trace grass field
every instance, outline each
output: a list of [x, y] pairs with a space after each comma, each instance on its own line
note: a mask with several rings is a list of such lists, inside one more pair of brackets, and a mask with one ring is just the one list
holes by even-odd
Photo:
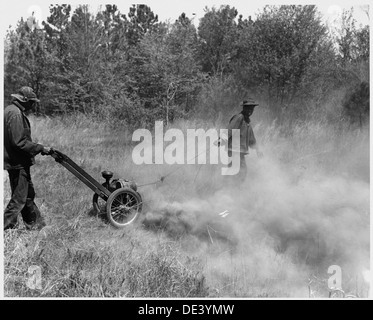
[[[32, 118], [33, 138], [66, 154], [95, 178], [102, 182], [100, 171], [111, 170], [115, 176], [134, 180], [140, 185], [155, 181], [171, 172], [164, 181], [139, 188], [144, 201], [143, 213], [135, 223], [124, 229], [116, 229], [92, 214], [92, 192], [68, 171], [50, 157], [37, 156], [37, 163], [31, 170], [37, 194], [36, 202], [44, 215], [48, 226], [39, 232], [20, 230], [5, 232], [5, 286], [5, 296], [41, 297], [327, 297], [329, 293], [327, 283], [329, 265], [339, 265], [343, 272], [342, 290], [355, 296], [366, 297], [369, 289], [361, 274], [369, 266], [369, 130], [349, 130], [344, 127], [333, 127], [320, 123], [301, 123], [287, 130], [274, 125], [259, 122], [253, 127], [266, 155], [263, 159], [257, 159], [254, 152], [247, 156], [248, 176], [241, 188], [231, 187], [217, 165], [135, 165], [132, 160], [132, 132], [120, 127], [112, 128], [83, 117], [57, 118]], [[38, 266], [41, 271], [41, 285], [33, 290], [28, 284], [30, 266]], [[194, 121], [174, 124], [182, 130], [195, 127], [209, 128], [209, 124]], [[10, 197], [7, 175], [4, 171], [4, 206]], [[226, 210], [230, 213], [224, 218], [218, 214]]]

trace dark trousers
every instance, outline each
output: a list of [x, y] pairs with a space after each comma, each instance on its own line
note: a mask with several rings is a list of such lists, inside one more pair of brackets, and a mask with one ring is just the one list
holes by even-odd
[[12, 170], [8, 170], [12, 196], [4, 212], [4, 230], [10, 228], [14, 228], [17, 224], [18, 215], [21, 214], [24, 223], [27, 229], [32, 228], [38, 221], [41, 217], [40, 211], [34, 202], [35, 196], [35, 192], [30, 173], [30, 166], [25, 168]]
[[[247, 166], [245, 156], [247, 155], [244, 153], [240, 153], [240, 168], [238, 173], [234, 176], [232, 176], [232, 182], [236, 183], [241, 184], [245, 181], [247, 173]], [[232, 157], [232, 151], [230, 150], [228, 150], [228, 156], [231, 157]], [[231, 161], [228, 165], [228, 167], [230, 167], [232, 166], [232, 162]]]

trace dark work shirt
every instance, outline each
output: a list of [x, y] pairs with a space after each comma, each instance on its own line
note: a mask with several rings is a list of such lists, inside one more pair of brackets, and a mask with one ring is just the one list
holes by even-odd
[[25, 114], [24, 109], [17, 101], [13, 101], [11, 105], [7, 106], [4, 110], [4, 170], [17, 169], [28, 167], [35, 163], [34, 157], [44, 149], [43, 145], [32, 142], [30, 123]]
[[[228, 127], [228, 150], [235, 151], [246, 154], [250, 153], [249, 152], [249, 148], [256, 148], [256, 141], [254, 133], [252, 127], [250, 123], [245, 121], [244, 116], [241, 112], [231, 118]], [[232, 129], [240, 129], [240, 150], [232, 150]]]

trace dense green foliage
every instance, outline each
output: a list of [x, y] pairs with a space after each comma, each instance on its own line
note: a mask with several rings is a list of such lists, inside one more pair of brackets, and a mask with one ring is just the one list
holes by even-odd
[[[121, 13], [115, 5], [107, 5], [93, 15], [87, 5], [79, 6], [73, 11], [70, 5], [51, 5], [49, 17], [40, 27], [21, 20], [15, 30], [9, 30], [5, 42], [5, 100], [22, 85], [31, 85], [42, 99], [37, 112], [44, 114], [80, 112], [98, 116], [108, 121], [123, 121], [130, 126], [151, 125], [156, 120], [163, 120], [167, 123], [179, 118], [200, 117], [217, 118], [231, 113], [232, 109], [244, 96], [251, 95], [258, 99], [266, 112], [272, 119], [306, 119], [318, 116], [348, 119], [361, 125], [369, 116], [369, 91], [361, 89], [366, 83], [369, 87], [369, 26], [357, 27], [350, 10], [344, 12], [339, 30], [333, 35], [323, 22], [316, 6], [265, 6], [255, 19], [245, 18], [234, 8], [228, 5], [210, 9], [206, 7], [204, 16], [200, 19], [198, 27], [183, 13], [174, 23], [158, 22], [158, 17], [147, 5], [132, 5], [127, 15]], [[350, 99], [367, 101], [368, 105], [351, 107]], [[336, 92], [342, 93], [338, 102], [330, 101]], [[341, 107], [331, 110], [325, 107], [331, 102]]]

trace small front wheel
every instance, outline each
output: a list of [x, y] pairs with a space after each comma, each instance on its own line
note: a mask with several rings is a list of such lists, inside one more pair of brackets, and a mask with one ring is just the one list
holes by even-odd
[[109, 197], [106, 204], [106, 211], [107, 217], [111, 224], [116, 227], [119, 228], [125, 227], [135, 221], [135, 220], [141, 212], [142, 208], [142, 200], [140, 195], [135, 191], [129, 188], [121, 188], [114, 191]]

